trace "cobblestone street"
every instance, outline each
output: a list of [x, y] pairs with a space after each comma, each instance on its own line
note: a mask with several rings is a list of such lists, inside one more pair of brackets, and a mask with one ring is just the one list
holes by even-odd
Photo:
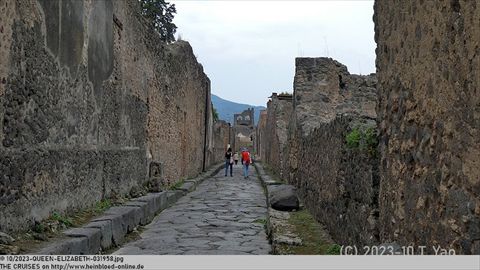
[[222, 170], [214, 177], [206, 180], [194, 191], [181, 198], [176, 204], [160, 213], [145, 229], [142, 233], [139, 240], [128, 243], [123, 247], [115, 252], [115, 254], [150, 254], [154, 255], [169, 254], [174, 255], [187, 254], [215, 254], [219, 255], [234, 254], [242, 255], [255, 254], [269, 254], [270, 248], [264, 228], [267, 210], [265, 196], [252, 165], [250, 169], [250, 178], [245, 180], [242, 175], [242, 169], [241, 164], [234, 166], [233, 177], [224, 177], [224, 170]]

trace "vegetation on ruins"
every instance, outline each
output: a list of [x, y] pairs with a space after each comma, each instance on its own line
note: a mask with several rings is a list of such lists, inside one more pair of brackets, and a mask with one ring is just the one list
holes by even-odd
[[160, 35], [162, 40], [168, 43], [175, 41], [174, 35], [176, 31], [177, 27], [172, 21], [176, 12], [175, 4], [171, 4], [163, 0], [139, 0], [141, 4], [142, 8], [142, 13], [147, 19], [151, 25]]
[[213, 117], [214, 122], [217, 122], [219, 119], [219, 115], [216, 109], [216, 108], [213, 107], [213, 103], [212, 105], [212, 109]]
[[174, 190], [178, 189], [185, 183], [185, 179], [181, 179], [175, 182], [170, 183], [167, 187], [168, 190]]
[[319, 224], [306, 208], [301, 210], [289, 213], [288, 222], [276, 228], [279, 235], [284, 234], [297, 235], [301, 240], [301, 245], [293, 245], [285, 243], [278, 243], [275, 247], [274, 254], [279, 255], [340, 255], [340, 247], [338, 244], [332, 243], [332, 241], [326, 233], [324, 228], [320, 223]]
[[340, 255], [341, 251], [341, 249], [340, 245], [336, 244], [333, 244], [327, 249], [326, 254], [329, 255]]
[[354, 128], [353, 130], [346, 135], [346, 142], [348, 147], [351, 148], [355, 148], [359, 147], [361, 138], [362, 136], [361, 132], [358, 128]]
[[376, 132], [374, 128], [370, 127], [366, 129], [361, 129], [360, 127], [356, 127], [351, 130], [346, 136], [346, 143], [348, 148], [353, 149], [358, 149], [366, 151], [370, 156], [376, 156], [377, 136]]
[[73, 221], [68, 217], [60, 214], [56, 212], [54, 212], [51, 217], [53, 221], [54, 220], [57, 221], [62, 224], [63, 224], [67, 227], [72, 227], [73, 225]]

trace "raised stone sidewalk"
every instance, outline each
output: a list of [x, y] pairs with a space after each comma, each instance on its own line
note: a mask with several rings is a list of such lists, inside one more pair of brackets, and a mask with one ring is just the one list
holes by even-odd
[[43, 248], [34, 253], [37, 254], [96, 254], [102, 250], [107, 250], [115, 246], [120, 246], [124, 243], [125, 235], [131, 232], [139, 225], [146, 225], [151, 222], [158, 213], [165, 210], [176, 202], [187, 193], [192, 191], [203, 181], [217, 174], [220, 169], [220, 165], [217, 165], [195, 178], [187, 180], [181, 187], [175, 190], [153, 193], [131, 200], [123, 205], [110, 208], [100, 217], [93, 220], [86, 225], [80, 228], [74, 228], [64, 232], [62, 237], [49, 243]]

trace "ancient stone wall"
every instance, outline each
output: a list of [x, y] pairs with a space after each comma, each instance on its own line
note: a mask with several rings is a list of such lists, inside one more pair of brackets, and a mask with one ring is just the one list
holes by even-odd
[[267, 112], [265, 132], [265, 139], [268, 143], [268, 147], [263, 158], [266, 164], [270, 167], [272, 172], [282, 179], [287, 177], [287, 167], [288, 157], [286, 156], [287, 138], [289, 121], [293, 110], [292, 95], [277, 95], [277, 93], [273, 93], [270, 100], [267, 104]]
[[[404, 245], [411, 243], [430, 246], [438, 245], [444, 248], [454, 248], [459, 254], [480, 254], [480, 46], [480, 5], [479, 1], [375, 1], [375, 39], [377, 43], [377, 60], [379, 100], [378, 107], [380, 135], [381, 171], [380, 218], [381, 238], [387, 241], [395, 241]], [[429, 247], [429, 254], [434, 251]]]
[[260, 110], [259, 120], [256, 127], [255, 131], [255, 135], [256, 133], [254, 144], [255, 142], [255, 152], [257, 160], [262, 160], [263, 162], [265, 155], [266, 157], [266, 147], [268, 143], [266, 139], [267, 135], [266, 134], [267, 110], [262, 110], [261, 112]]
[[213, 128], [213, 145], [211, 157], [209, 159], [210, 164], [214, 164], [225, 159], [225, 153], [227, 150], [227, 145], [232, 143], [230, 139], [231, 133], [231, 129], [230, 125], [226, 122], [221, 120], [214, 123]]
[[294, 83], [293, 110], [288, 128], [288, 145], [284, 151], [288, 157], [288, 181], [298, 187], [299, 193], [307, 207], [317, 219], [326, 225], [335, 241], [341, 244], [369, 244], [378, 243], [378, 180], [376, 151], [375, 144], [369, 146], [364, 138], [359, 141], [359, 145], [348, 147], [346, 138], [352, 131], [357, 130], [363, 134], [369, 129], [375, 133], [376, 127], [375, 117], [376, 91], [376, 80], [374, 75], [364, 76], [349, 74], [345, 66], [329, 58], [297, 58]]
[[162, 164], [164, 180], [173, 181], [198, 174], [207, 162], [204, 155], [213, 132], [208, 133], [210, 94], [210, 83], [187, 42], [178, 42], [168, 45], [161, 42], [157, 33], [149, 29], [140, 15], [138, 1], [17, 0], [0, 2], [1, 15], [0, 20], [0, 172], [0, 232], [23, 229], [48, 216], [54, 211], [65, 211], [89, 206], [101, 199], [117, 194], [126, 194], [133, 187], [148, 181], [149, 162]]

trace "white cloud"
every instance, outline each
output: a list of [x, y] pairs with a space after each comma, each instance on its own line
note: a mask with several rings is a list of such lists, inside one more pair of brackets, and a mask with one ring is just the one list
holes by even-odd
[[224, 98], [234, 101], [264, 106], [272, 91], [292, 90], [294, 71], [294, 59], [299, 56], [312, 57], [329, 56], [348, 66], [350, 72], [367, 74], [375, 71], [375, 50], [373, 22], [373, 1], [170, 1], [177, 6], [177, 14], [174, 20], [178, 27], [177, 31], [183, 39], [190, 42], [199, 60], [203, 65], [212, 82], [212, 92]]

